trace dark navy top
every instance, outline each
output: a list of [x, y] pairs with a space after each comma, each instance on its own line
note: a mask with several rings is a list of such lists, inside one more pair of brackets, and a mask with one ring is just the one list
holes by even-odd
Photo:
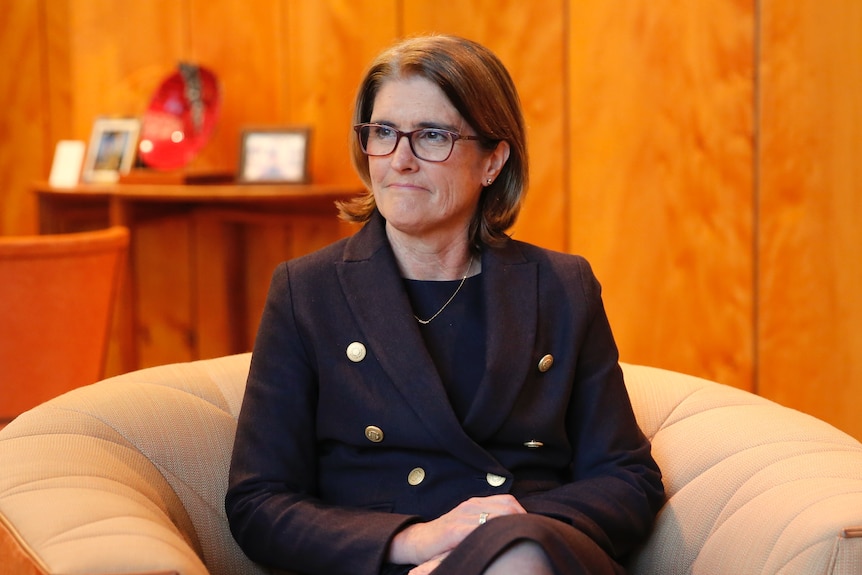
[[[484, 317], [481, 274], [467, 278], [461, 289], [445, 309], [427, 325], [419, 324], [427, 348], [437, 368], [455, 412], [462, 422], [466, 417], [485, 369], [485, 354], [486, 328]], [[448, 281], [404, 280], [415, 315], [424, 320], [433, 316], [453, 294], [462, 280]]]

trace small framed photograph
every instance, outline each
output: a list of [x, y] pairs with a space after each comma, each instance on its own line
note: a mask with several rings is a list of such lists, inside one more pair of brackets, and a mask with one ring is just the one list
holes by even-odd
[[308, 167], [309, 145], [311, 131], [309, 127], [295, 127], [291, 128], [244, 129], [241, 137], [240, 158], [237, 180], [242, 183], [288, 183], [303, 184], [309, 182]]
[[129, 172], [135, 162], [140, 126], [140, 120], [136, 118], [97, 118], [94, 123], [85, 161], [82, 172], [82, 181], [89, 183], [116, 183], [121, 175]]

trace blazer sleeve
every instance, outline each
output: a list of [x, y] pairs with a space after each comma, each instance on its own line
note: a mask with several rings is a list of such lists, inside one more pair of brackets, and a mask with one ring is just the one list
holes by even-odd
[[251, 559], [265, 566], [308, 573], [378, 573], [393, 535], [416, 518], [387, 512], [328, 506], [316, 497], [316, 466], [315, 416], [317, 401], [317, 380], [313, 350], [306, 349], [293, 307], [288, 264], [281, 264], [274, 273], [256, 340], [233, 450], [225, 508], [233, 536]]
[[664, 490], [659, 469], [651, 454], [651, 446], [637, 424], [619, 365], [618, 352], [601, 298], [601, 289], [587, 262], [581, 258], [580, 286], [591, 316], [580, 336], [575, 339], [577, 361], [567, 422], [569, 439], [574, 448], [571, 469], [572, 482], [553, 489], [524, 497], [520, 501], [528, 511], [554, 517], [569, 523], [588, 535], [613, 556], [621, 558], [649, 535], [656, 515], [664, 501]]

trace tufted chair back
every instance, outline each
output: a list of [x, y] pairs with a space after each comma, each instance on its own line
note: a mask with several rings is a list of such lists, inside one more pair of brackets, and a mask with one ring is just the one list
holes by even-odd
[[[0, 432], [0, 575], [91, 574], [263, 575], [267, 571], [249, 561], [231, 538], [223, 508], [232, 443], [249, 363], [248, 354], [140, 370], [69, 392], [22, 415]], [[634, 575], [799, 574], [851, 575], [862, 570], [862, 444], [821, 421], [740, 390], [669, 371], [624, 364], [628, 389], [640, 424], [653, 443], [654, 454], [662, 468], [669, 497], [650, 540], [630, 563]]]

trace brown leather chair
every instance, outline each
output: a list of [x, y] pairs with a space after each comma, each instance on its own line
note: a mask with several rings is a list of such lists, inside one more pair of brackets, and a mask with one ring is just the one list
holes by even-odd
[[129, 242], [129, 233], [126, 227], [113, 227], [105, 230], [41, 236], [0, 236], [0, 426], [27, 410], [68, 390], [98, 381], [103, 377], [112, 317]]

